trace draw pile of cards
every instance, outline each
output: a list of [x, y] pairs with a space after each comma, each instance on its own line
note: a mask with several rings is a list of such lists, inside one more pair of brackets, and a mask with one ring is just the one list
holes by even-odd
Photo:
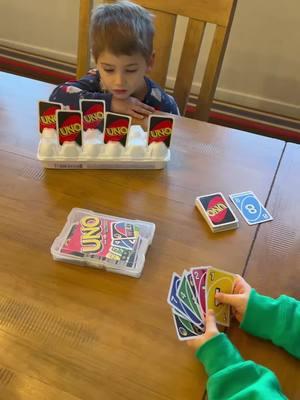
[[162, 169], [170, 159], [170, 144], [173, 128], [173, 118], [168, 116], [154, 115], [149, 116], [148, 131], [146, 132], [138, 125], [131, 125], [131, 117], [106, 111], [105, 101], [100, 100], [80, 100], [80, 110], [67, 110], [59, 103], [39, 101], [39, 121], [40, 141], [37, 156], [45, 168], [62, 168], [77, 169], [86, 168], [95, 169], [100, 168], [155, 169]]
[[215, 313], [217, 323], [224, 326], [229, 326], [230, 320], [230, 306], [219, 303], [215, 298], [215, 292], [232, 293], [235, 279], [235, 275], [209, 266], [207, 267], [193, 267], [189, 271], [185, 270], [181, 276], [175, 273], [173, 273], [167, 301], [171, 308], [176, 331], [179, 340], [186, 340], [195, 338], [201, 335], [205, 332], [205, 317], [207, 310], [212, 309]]
[[238, 228], [239, 224], [238, 220], [231, 208], [229, 204], [222, 193], [218, 192], [219, 193], [215, 193], [203, 196], [198, 196], [195, 201], [196, 206], [208, 224], [212, 232], [219, 232], [227, 230], [234, 229]]
[[155, 228], [155, 224], [145, 221], [124, 219], [78, 208], [73, 208], [61, 233], [54, 241], [51, 247], [51, 253], [54, 260], [86, 266], [98, 268], [103, 268], [109, 271], [127, 275], [138, 278], [141, 274], [144, 266], [146, 252], [153, 239]]

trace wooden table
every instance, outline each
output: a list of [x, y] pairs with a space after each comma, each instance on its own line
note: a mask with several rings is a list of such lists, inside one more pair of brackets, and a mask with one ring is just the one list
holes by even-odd
[[[65, 170], [44, 170], [36, 158], [38, 140], [36, 102], [49, 96], [54, 86], [0, 72], [0, 198], [2, 230], [0, 252], [0, 337], [2, 349], [0, 364], [0, 392], [5, 399], [116, 400], [176, 400], [201, 398], [205, 390], [206, 375], [189, 349], [177, 340], [166, 299], [172, 271], [178, 272], [195, 265], [212, 265], [234, 272], [243, 273], [258, 229], [243, 222], [238, 230], [212, 234], [193, 204], [197, 195], [221, 191], [226, 194], [252, 189], [263, 202], [267, 199], [285, 146], [284, 142], [179, 117], [176, 118], [171, 160], [166, 169], [161, 171]], [[64, 224], [68, 214], [73, 207], [81, 207], [113, 215], [152, 221], [157, 228], [153, 243], [147, 255], [144, 271], [140, 279], [54, 262], [50, 254], [50, 246]]]
[[[249, 283], [261, 293], [273, 297], [279, 297], [282, 293], [300, 299], [300, 214], [299, 210], [300, 200], [300, 145], [287, 143], [267, 205], [268, 209], [274, 218], [272, 222], [261, 225], [246, 268], [245, 277]], [[300, 365], [299, 361], [277, 347], [268, 342], [251, 337], [236, 327], [230, 330], [230, 336], [245, 357], [266, 366], [275, 372], [279, 379], [284, 392], [289, 399], [300, 399]]]

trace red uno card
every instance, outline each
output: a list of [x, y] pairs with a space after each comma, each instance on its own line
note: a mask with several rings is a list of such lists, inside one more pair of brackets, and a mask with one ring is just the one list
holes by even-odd
[[130, 127], [131, 121], [131, 117], [125, 115], [108, 112], [106, 114], [106, 118], [104, 132], [104, 143], [113, 142], [118, 142], [125, 147]]
[[195, 290], [196, 288], [196, 293], [200, 307], [200, 311], [203, 319], [205, 318], [206, 312], [206, 278], [208, 267], [196, 267], [191, 269], [192, 277], [194, 282]]
[[59, 110], [61, 111], [57, 111], [57, 129], [59, 136], [59, 142], [61, 145], [65, 142], [75, 142], [81, 146], [82, 144], [82, 134], [81, 127], [82, 117], [82, 113], [79, 111]]
[[96, 129], [103, 132], [104, 121], [105, 117], [105, 101], [101, 100], [81, 99], [80, 102], [80, 108], [82, 112], [83, 120], [82, 118], [83, 126], [83, 131], [87, 131], [89, 129]]
[[56, 131], [56, 111], [62, 109], [62, 104], [54, 102], [46, 101], [39, 101], [39, 130], [41, 134], [45, 128], [51, 129], [55, 129]]
[[169, 148], [170, 146], [170, 142], [173, 129], [174, 121], [175, 120], [171, 117], [162, 116], [154, 115], [149, 116], [148, 135], [148, 143], [149, 145], [154, 142], [163, 143]]

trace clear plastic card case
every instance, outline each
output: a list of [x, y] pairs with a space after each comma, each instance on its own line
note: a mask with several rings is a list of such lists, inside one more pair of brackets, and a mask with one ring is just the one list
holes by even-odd
[[51, 247], [51, 253], [54, 260], [102, 269], [109, 271], [127, 275], [134, 277], [140, 277], [143, 269], [147, 250], [152, 241], [155, 230], [155, 224], [146, 221], [134, 220], [97, 213], [89, 210], [77, 208], [73, 208], [68, 216], [67, 221], [60, 234], [54, 241]]

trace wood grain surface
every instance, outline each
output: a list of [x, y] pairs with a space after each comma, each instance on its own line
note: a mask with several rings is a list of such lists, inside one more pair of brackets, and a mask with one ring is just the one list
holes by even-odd
[[[274, 219], [271, 223], [261, 224], [246, 270], [245, 277], [249, 283], [261, 293], [273, 297], [277, 297], [283, 294], [300, 299], [300, 286], [299, 282], [300, 272], [300, 215], [299, 211], [300, 197], [299, 183], [300, 179], [300, 145], [289, 143], [286, 146], [267, 206]], [[244, 333], [236, 327], [230, 330], [230, 336], [246, 358], [266, 366], [275, 372], [278, 377], [285, 394], [289, 399], [300, 399], [300, 366], [299, 361], [269, 342], [252, 337]]]
[[[267, 199], [284, 146], [283, 142], [180, 117], [176, 117], [171, 159], [165, 170], [45, 170], [36, 158], [38, 138], [36, 100], [48, 98], [53, 86], [44, 83], [2, 73], [0, 95], [0, 207], [1, 211], [0, 282], [0, 342], [2, 348], [0, 366], [0, 399], [121, 400], [176, 400], [201, 398], [205, 390], [206, 374], [188, 347], [177, 340], [169, 307], [166, 301], [172, 271], [180, 273], [186, 268], [197, 265], [213, 265], [233, 272], [242, 273], [257, 229], [241, 221], [240, 228], [234, 231], [213, 234], [193, 204], [197, 195], [221, 191], [226, 194], [252, 189], [263, 202]], [[156, 223], [156, 231], [152, 245], [148, 252], [142, 277], [138, 279], [52, 261], [50, 246], [64, 225], [68, 214], [74, 206], [122, 217], [142, 219]]]

